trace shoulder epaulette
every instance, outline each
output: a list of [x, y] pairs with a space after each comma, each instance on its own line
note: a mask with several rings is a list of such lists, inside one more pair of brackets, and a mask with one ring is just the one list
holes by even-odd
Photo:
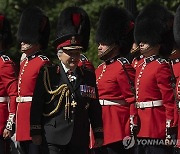
[[49, 60], [46, 56], [42, 55], [38, 55], [39, 58], [44, 61], [46, 60], [50, 61]]
[[80, 61], [88, 61], [88, 58], [83, 54], [81, 54], [80, 57]]
[[117, 61], [119, 61], [122, 65], [127, 64], [131, 64], [129, 62], [126, 58], [122, 57], [118, 58]]
[[166, 59], [160, 58], [157, 59], [157, 60], [160, 64], [164, 63], [168, 63]]
[[9, 61], [10, 61], [10, 58], [8, 56], [4, 55], [1, 56], [1, 57], [4, 62]]

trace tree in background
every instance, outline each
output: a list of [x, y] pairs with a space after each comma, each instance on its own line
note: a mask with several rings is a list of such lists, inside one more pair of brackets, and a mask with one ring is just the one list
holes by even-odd
[[12, 47], [8, 52], [8, 54], [18, 65], [21, 54], [19, 46], [16, 40], [17, 27], [19, 22], [20, 16], [24, 8], [25, 8], [31, 5], [37, 5], [43, 9], [49, 17], [51, 26], [51, 31], [49, 47], [44, 53], [45, 54], [53, 61], [55, 61], [56, 51], [52, 44], [54, 39], [55, 39], [56, 33], [55, 35], [57, 21], [59, 13], [66, 7], [75, 5], [80, 6], [86, 10], [90, 17], [91, 23], [91, 32], [89, 48], [86, 54], [85, 52], [85, 54], [88, 58], [88, 59], [92, 61], [96, 68], [101, 62], [97, 56], [97, 45], [95, 42], [95, 35], [97, 24], [97, 22], [101, 12], [106, 6], [111, 5], [117, 5], [123, 7], [125, 7], [131, 10], [131, 5], [136, 3], [137, 7], [137, 11], [133, 12], [135, 17], [138, 13], [138, 10], [140, 10], [148, 3], [153, 1], [164, 5], [168, 8], [173, 12], [175, 12], [179, 4], [179, 0], [103, 0], [99, 1], [95, 0], [60, 0], [62, 1], [56, 0], [4, 0], [0, 0], [0, 8], [1, 12], [5, 13], [11, 21], [12, 25], [12, 30], [14, 39], [14, 43]]

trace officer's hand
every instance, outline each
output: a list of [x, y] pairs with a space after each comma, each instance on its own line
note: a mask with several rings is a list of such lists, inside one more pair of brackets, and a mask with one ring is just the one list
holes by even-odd
[[3, 134], [3, 138], [6, 139], [11, 137], [12, 135], [11, 131], [6, 129], [4, 129]]
[[95, 139], [95, 141], [94, 148], [101, 147], [103, 144], [103, 139], [102, 138], [99, 138]]
[[32, 136], [32, 142], [37, 145], [40, 145], [42, 142], [42, 136], [40, 135], [36, 135]]

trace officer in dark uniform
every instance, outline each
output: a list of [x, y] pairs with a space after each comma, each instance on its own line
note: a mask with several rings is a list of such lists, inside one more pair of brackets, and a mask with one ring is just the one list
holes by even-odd
[[30, 111], [32, 99], [37, 77], [42, 66], [50, 62], [46, 56], [42, 55], [41, 51], [46, 49], [48, 45], [49, 36], [50, 32], [50, 27], [48, 17], [44, 13], [39, 7], [34, 6], [28, 8], [24, 10], [21, 16], [18, 29], [17, 38], [21, 46], [21, 53], [25, 53], [25, 57], [21, 61], [20, 66], [20, 70], [18, 80], [18, 97], [15, 99], [18, 103], [17, 111], [16, 126], [16, 140], [19, 141], [22, 149], [26, 154], [35, 154], [39, 153], [40, 149], [38, 146], [33, 144], [31, 140], [30, 133]]
[[9, 154], [10, 147], [9, 146], [9, 139], [13, 134], [13, 128], [15, 120], [15, 116], [17, 104], [16, 102], [17, 90], [17, 79], [15, 71], [14, 64], [10, 58], [6, 55], [5, 56], [5, 51], [9, 48], [12, 42], [11, 28], [8, 19], [2, 14], [0, 14], [0, 153], [3, 154]]
[[54, 66], [48, 66], [41, 69], [37, 82], [33, 97], [31, 109], [31, 118], [30, 122], [32, 139], [35, 144], [39, 144], [43, 143], [43, 154], [84, 154], [88, 152], [89, 140], [89, 133], [90, 125], [91, 123], [96, 140], [96, 146], [102, 146], [103, 137], [101, 113], [101, 107], [99, 102], [94, 71], [78, 66], [81, 51], [86, 51], [88, 46], [90, 30], [90, 22], [87, 13], [82, 9], [78, 7], [68, 7], [60, 14], [57, 27], [57, 39], [54, 41], [57, 49], [57, 55], [59, 59], [59, 64]]

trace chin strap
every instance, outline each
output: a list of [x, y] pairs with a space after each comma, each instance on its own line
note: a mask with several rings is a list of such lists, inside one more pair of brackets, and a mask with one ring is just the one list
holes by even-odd
[[118, 45], [114, 44], [112, 45], [111, 45], [107, 48], [105, 52], [104, 51], [101, 55], [97, 56], [101, 59], [103, 59], [103, 57], [109, 53], [111, 51]]
[[137, 47], [133, 49], [133, 47], [130, 51], [130, 53], [134, 53], [140, 50], [140, 47], [138, 45]]

